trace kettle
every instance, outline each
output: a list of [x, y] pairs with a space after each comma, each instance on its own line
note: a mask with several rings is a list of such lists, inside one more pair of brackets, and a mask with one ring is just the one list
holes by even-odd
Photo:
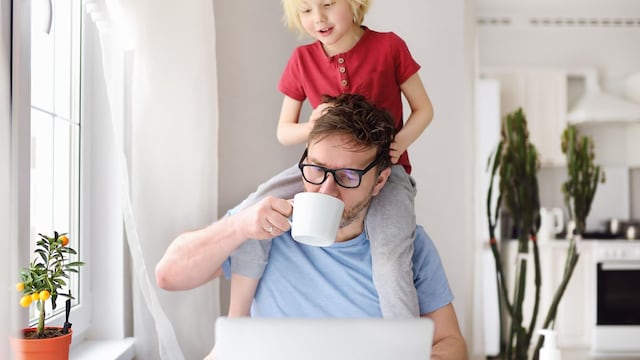
[[564, 214], [561, 208], [540, 208], [540, 226], [537, 234], [537, 238], [539, 243], [551, 240], [551, 239], [555, 238], [556, 234], [562, 232], [564, 225]]

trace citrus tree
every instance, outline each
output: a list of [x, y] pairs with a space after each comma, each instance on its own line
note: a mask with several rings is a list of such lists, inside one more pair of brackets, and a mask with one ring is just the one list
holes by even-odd
[[24, 294], [20, 300], [20, 306], [29, 307], [32, 303], [36, 304], [39, 314], [37, 332], [38, 337], [44, 337], [45, 307], [45, 301], [51, 300], [52, 309], [55, 309], [58, 296], [74, 299], [70, 291], [66, 293], [59, 292], [66, 286], [71, 273], [77, 273], [80, 266], [85, 264], [80, 261], [69, 261], [69, 257], [78, 253], [68, 245], [69, 239], [66, 233], [54, 232], [53, 238], [39, 233], [40, 239], [36, 242], [35, 257], [30, 263], [28, 268], [22, 269], [20, 273], [22, 281], [16, 285], [16, 289]]

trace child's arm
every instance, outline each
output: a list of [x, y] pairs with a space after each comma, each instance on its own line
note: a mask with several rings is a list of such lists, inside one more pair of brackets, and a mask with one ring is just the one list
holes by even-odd
[[417, 72], [404, 82], [400, 87], [402, 92], [407, 100], [411, 110], [410, 114], [402, 129], [395, 135], [394, 141], [391, 147], [392, 151], [390, 153], [392, 163], [397, 163], [400, 156], [422, 133], [431, 122], [433, 117], [433, 107], [426, 91]]
[[258, 283], [259, 280], [236, 274], [231, 274], [230, 291], [230, 299], [228, 315], [230, 317], [241, 317], [250, 316], [250, 312], [251, 304], [255, 295]]
[[299, 123], [299, 119], [302, 102], [289, 97], [285, 95], [282, 106], [277, 129], [277, 137], [279, 142], [284, 145], [293, 145], [307, 142], [309, 134], [316, 120], [321, 116], [322, 111], [329, 105], [325, 103], [321, 104], [313, 110], [307, 122]]
[[283, 101], [279, 120], [277, 128], [277, 137], [279, 142], [284, 145], [293, 145], [305, 142], [312, 127], [312, 123], [308, 122], [303, 123], [299, 123], [299, 118], [302, 102], [289, 97], [285, 95]]

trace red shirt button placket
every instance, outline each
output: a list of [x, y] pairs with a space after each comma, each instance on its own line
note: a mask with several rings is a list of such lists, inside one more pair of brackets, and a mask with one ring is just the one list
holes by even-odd
[[342, 87], [343, 90], [347, 90], [349, 86], [349, 85], [346, 68], [344, 64], [345, 61], [344, 58], [339, 58], [338, 61], [338, 66], [337, 68], [339, 72], [340, 83]]

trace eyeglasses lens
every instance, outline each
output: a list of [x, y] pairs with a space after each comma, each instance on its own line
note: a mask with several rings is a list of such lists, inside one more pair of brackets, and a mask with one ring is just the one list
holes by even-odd
[[304, 165], [303, 170], [303, 174], [306, 180], [311, 183], [315, 184], [319, 184], [323, 182], [325, 177], [325, 170], [322, 168], [317, 166], [309, 165]]
[[360, 175], [358, 172], [350, 170], [339, 170], [334, 172], [337, 182], [341, 185], [348, 188], [358, 187], [360, 182]]

